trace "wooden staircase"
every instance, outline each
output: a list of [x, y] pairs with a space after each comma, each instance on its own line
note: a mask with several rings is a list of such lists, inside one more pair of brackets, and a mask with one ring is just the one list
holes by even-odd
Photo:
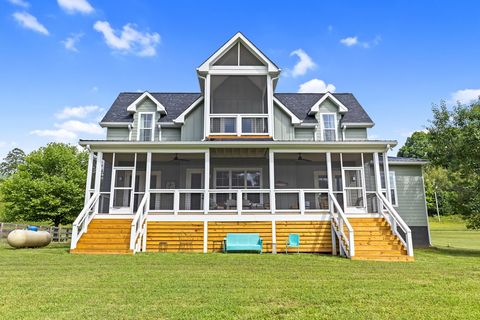
[[75, 249], [70, 250], [71, 253], [80, 254], [133, 254], [130, 249], [131, 219], [93, 219], [88, 226], [87, 232], [81, 236]]
[[413, 257], [408, 256], [406, 249], [400, 240], [392, 232], [389, 223], [383, 218], [348, 218], [349, 221], [354, 231], [355, 247], [355, 254], [352, 258], [352, 260], [365, 260], [388, 261], [414, 261]]

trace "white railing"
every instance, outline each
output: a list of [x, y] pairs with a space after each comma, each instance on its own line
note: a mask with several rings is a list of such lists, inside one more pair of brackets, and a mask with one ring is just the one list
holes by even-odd
[[146, 222], [148, 214], [148, 204], [149, 194], [150, 193], [146, 192], [143, 197], [139, 205], [136, 213], [132, 221], [131, 225], [130, 246], [130, 251], [131, 249], [134, 255], [136, 252], [145, 251], [146, 238], [145, 240], [147, 224]]
[[244, 135], [267, 134], [269, 133], [268, 122], [268, 115], [264, 114], [210, 114], [210, 131], [212, 134], [233, 135]]
[[[403, 220], [390, 202], [386, 198], [382, 193], [376, 192], [377, 197], [379, 200], [379, 210], [391, 227], [393, 234], [398, 237], [407, 250], [407, 254], [413, 257], [413, 244], [411, 230], [408, 226]], [[400, 234], [398, 227], [404, 232], [404, 235]]]
[[329, 211], [328, 194], [328, 189], [274, 189], [276, 206], [275, 207], [277, 212], [289, 212], [296, 211], [301, 213], [299, 214], [312, 213], [320, 211]]
[[72, 230], [71, 249], [75, 249], [78, 241], [83, 234], [87, 232], [87, 229], [89, 224], [95, 215], [96, 207], [100, 194], [96, 191], [90, 198], [78, 216], [73, 223]]
[[[332, 222], [332, 228], [335, 235], [338, 240], [339, 244], [339, 250], [341, 256], [346, 256], [351, 259], [355, 254], [354, 231], [346, 216], [333, 193], [329, 191], [330, 210]], [[348, 232], [348, 237], [345, 233], [345, 227]], [[332, 242], [332, 244], [335, 249], [335, 246]]]

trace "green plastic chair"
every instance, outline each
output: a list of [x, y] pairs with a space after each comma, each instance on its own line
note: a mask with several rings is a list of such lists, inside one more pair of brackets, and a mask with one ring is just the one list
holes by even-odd
[[299, 234], [289, 234], [288, 239], [286, 243], [286, 254], [288, 254], [288, 248], [297, 248], [297, 255], [299, 252], [300, 242], [300, 238]]

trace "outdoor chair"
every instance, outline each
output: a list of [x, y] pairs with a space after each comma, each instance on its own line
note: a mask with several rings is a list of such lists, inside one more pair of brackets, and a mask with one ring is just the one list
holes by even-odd
[[288, 239], [286, 242], [286, 254], [288, 254], [288, 248], [297, 248], [297, 255], [299, 252], [300, 242], [300, 238], [299, 234], [289, 234]]

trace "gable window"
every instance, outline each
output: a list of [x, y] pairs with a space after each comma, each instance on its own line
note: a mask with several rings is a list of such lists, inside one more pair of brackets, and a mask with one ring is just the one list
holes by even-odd
[[154, 114], [153, 112], [151, 113], [139, 113], [139, 120], [138, 139], [140, 141], [153, 141], [154, 131]]
[[323, 114], [321, 115], [322, 127], [322, 132], [323, 140], [326, 141], [335, 141], [336, 139], [336, 127], [335, 114]]
[[394, 171], [390, 171], [389, 174], [390, 190], [391, 202], [393, 206], [398, 206], [398, 198], [397, 193], [396, 178], [395, 173]]

